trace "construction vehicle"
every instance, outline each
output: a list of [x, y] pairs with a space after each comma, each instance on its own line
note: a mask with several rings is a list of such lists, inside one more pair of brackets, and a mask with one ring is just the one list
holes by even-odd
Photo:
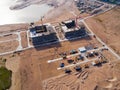
[[70, 64], [74, 63], [74, 60], [70, 58], [69, 59], [68, 57], [67, 62]]
[[93, 51], [94, 55], [98, 56], [100, 54], [98, 52], [94, 52]]
[[67, 57], [67, 56], [66, 52], [61, 53], [59, 55], [64, 59], [68, 58]]
[[70, 53], [71, 54], [75, 54], [79, 52], [75, 50], [71, 50]]
[[82, 55], [79, 55], [78, 58], [78, 60], [82, 60], [83, 62], [84, 58]]
[[98, 60], [96, 60], [92, 62], [92, 65], [95, 66], [100, 66], [101, 64], [102, 63]]
[[89, 66], [90, 65], [86, 64], [85, 63], [84, 68], [89, 68]]
[[76, 66], [74, 69], [77, 71], [81, 71], [82, 70], [80, 66]]
[[65, 66], [65, 64], [64, 63], [60, 63], [60, 66], [61, 68]]
[[70, 74], [72, 71], [69, 69], [65, 69], [65, 73]]

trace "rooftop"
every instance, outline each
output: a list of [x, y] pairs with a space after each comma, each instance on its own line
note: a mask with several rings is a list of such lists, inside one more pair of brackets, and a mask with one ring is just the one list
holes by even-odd
[[77, 49], [82, 53], [82, 52], [86, 52], [86, 51], [85, 47], [81, 47]]
[[30, 27], [30, 37], [36, 37], [44, 35], [48, 35], [52, 33], [55, 33], [54, 27], [49, 23], [48, 23], [41, 25], [32, 27], [31, 29]]
[[64, 32], [69, 32], [79, 30], [78, 26], [77, 28], [76, 25], [75, 20], [70, 20], [62, 22], [62, 28]]

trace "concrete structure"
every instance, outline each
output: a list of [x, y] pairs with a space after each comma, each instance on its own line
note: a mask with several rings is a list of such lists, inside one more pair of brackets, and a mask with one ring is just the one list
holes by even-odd
[[82, 47], [78, 49], [81, 53], [83, 53], [87, 51], [85, 48], [86, 47]]
[[56, 35], [55, 30], [53, 26], [50, 24], [48, 23], [43, 25], [37, 26], [33, 26], [35, 27], [30, 28], [30, 37], [32, 41], [33, 45], [37, 45], [51, 42], [57, 41], [58, 39]]
[[70, 21], [65, 21], [61, 23], [62, 29], [62, 30], [64, 34], [67, 39], [78, 37], [86, 35], [86, 31], [85, 28], [81, 27], [76, 27], [76, 25], [75, 20], [68, 20]]

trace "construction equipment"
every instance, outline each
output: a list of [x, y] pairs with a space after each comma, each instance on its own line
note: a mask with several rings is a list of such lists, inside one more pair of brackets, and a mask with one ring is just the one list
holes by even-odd
[[81, 71], [82, 70], [80, 66], [76, 66], [74, 69], [77, 71]]
[[64, 63], [60, 63], [60, 66], [61, 68], [64, 67], [65, 64]]
[[89, 68], [89, 66], [90, 65], [86, 64], [85, 63], [84, 68]]
[[70, 64], [71, 64], [75, 61], [74, 60], [73, 61], [70, 57], [68, 60], [67, 58], [67, 62]]
[[101, 62], [98, 60], [96, 60], [92, 62], [92, 65], [95, 66], [101, 66]]
[[67, 56], [66, 52], [61, 53], [59, 55], [64, 59], [68, 58], [67, 57]]
[[75, 50], [71, 50], [70, 53], [71, 54], [75, 54], [79, 52]]
[[98, 56], [100, 54], [98, 52], [94, 52], [93, 51], [94, 55]]
[[84, 60], [84, 57], [81, 55], [79, 55], [78, 58], [78, 60]]
[[71, 74], [69, 73], [73, 72], [69, 69], [65, 69], [65, 73]]

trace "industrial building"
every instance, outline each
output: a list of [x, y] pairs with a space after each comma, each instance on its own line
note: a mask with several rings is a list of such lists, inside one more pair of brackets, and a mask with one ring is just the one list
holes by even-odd
[[62, 30], [64, 34], [65, 38], [69, 39], [77, 37], [84, 36], [87, 34], [85, 28], [86, 27], [80, 27], [76, 26], [76, 24], [75, 20], [67, 20], [69, 21], [65, 21], [61, 23]]
[[58, 40], [57, 36], [56, 35], [55, 30], [53, 26], [50, 24], [48, 23], [43, 25], [37, 26], [33, 26], [35, 27], [30, 28], [30, 38], [33, 44], [34, 45], [38, 45], [47, 43], [52, 42], [54, 42]]

